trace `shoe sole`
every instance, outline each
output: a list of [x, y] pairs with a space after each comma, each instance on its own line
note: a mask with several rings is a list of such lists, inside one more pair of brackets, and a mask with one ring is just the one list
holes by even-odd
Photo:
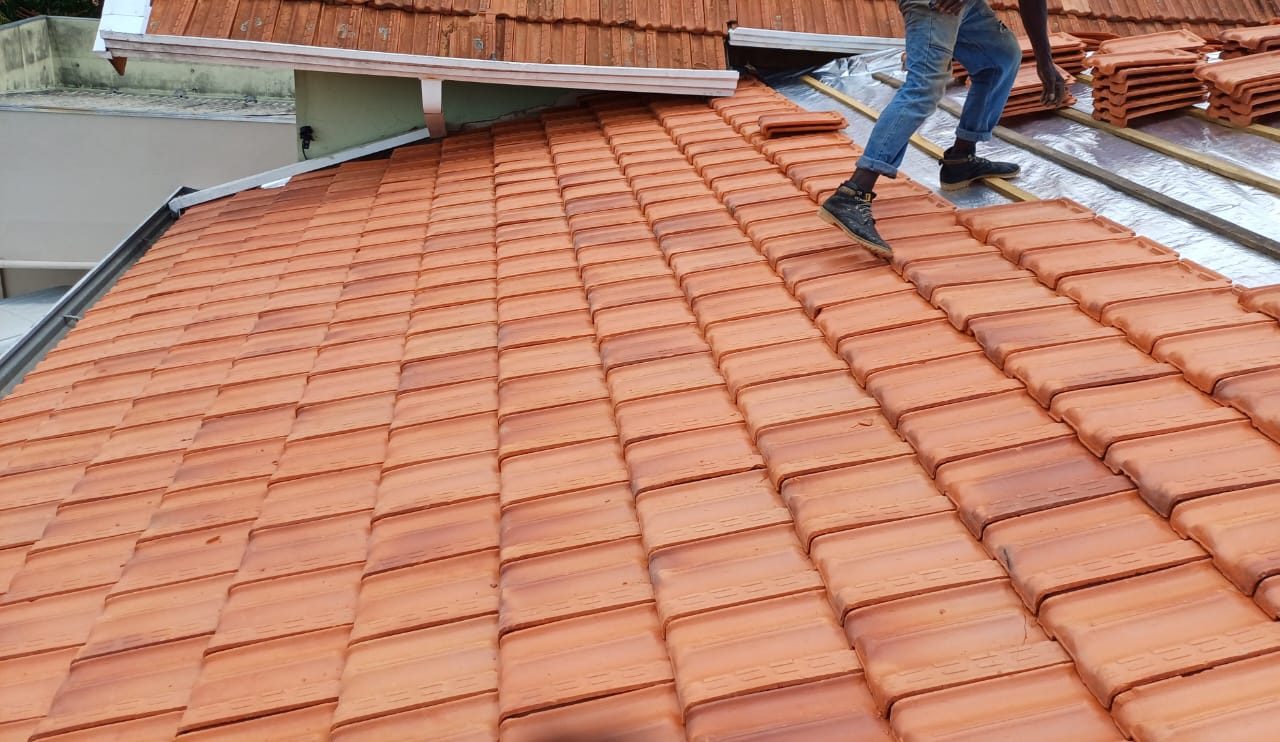
[[857, 243], [869, 251], [878, 256], [887, 259], [892, 259], [892, 251], [870, 242], [858, 236], [851, 231], [842, 223], [827, 211], [820, 207], [817, 212], [819, 218], [823, 221], [839, 229]]
[[946, 191], [959, 190], [970, 186], [975, 182], [990, 178], [1007, 179], [1017, 178], [1021, 172], [1020, 170], [1007, 174], [998, 174], [988, 175], [952, 183], [940, 183], [941, 189]]

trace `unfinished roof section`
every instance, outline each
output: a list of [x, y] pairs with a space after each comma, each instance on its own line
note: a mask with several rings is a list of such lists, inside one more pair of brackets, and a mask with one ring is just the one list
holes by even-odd
[[874, 209], [896, 256], [887, 266], [814, 217], [815, 204], [849, 173], [859, 151], [839, 132], [758, 138], [762, 116], [796, 111], [771, 89], [750, 85], [719, 101], [612, 96], [303, 177], [191, 209], [0, 406], [0, 729], [14, 739], [400, 739], [426, 728], [443, 738], [512, 739], [914, 738], [1159, 739], [1193, 724], [1232, 740], [1279, 724], [1280, 653], [1276, 414], [1280, 345], [1275, 289], [1236, 293], [1229, 282], [1066, 201], [961, 211], [905, 178], [885, 183]]
[[[783, 47], [839, 51], [836, 37], [902, 37], [902, 17], [894, 0], [823, 3], [803, 0], [692, 0], [688, 2], [630, 2], [607, 0], [554, 3], [519, 0], [443, 0], [329, 3], [318, 0], [268, 0], [256, 4], [231, 0], [155, 0], [144, 32], [148, 34], [254, 41], [466, 59], [537, 63], [712, 70], [726, 70], [725, 39], [734, 28], [784, 33], [767, 42]], [[1186, 0], [1150, 4], [1064, 0], [1049, 3], [1051, 30], [1126, 35], [1185, 27], [1213, 39], [1225, 28], [1263, 23], [1280, 16], [1278, 0], [1234, 0], [1210, 6]], [[997, 0], [992, 4], [1011, 27], [1021, 29], [1016, 2]], [[823, 39], [785, 34], [816, 34]]]

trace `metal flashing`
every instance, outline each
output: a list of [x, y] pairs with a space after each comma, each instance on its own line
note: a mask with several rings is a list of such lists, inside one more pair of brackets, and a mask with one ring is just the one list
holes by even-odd
[[328, 155], [287, 165], [196, 191], [190, 189], [168, 201], [168, 207], [176, 214], [180, 214], [186, 208], [257, 187], [265, 187], [285, 181], [292, 177], [402, 146], [427, 140], [432, 137], [428, 129], [421, 129], [344, 150]]
[[[97, 300], [110, 289], [117, 279], [157, 241], [178, 217], [165, 203], [153, 213], [99, 262], [67, 292], [37, 324], [0, 358], [0, 397], [6, 395], [44, 356]], [[174, 192], [174, 198], [193, 192], [189, 187], [183, 187]]]
[[905, 39], [874, 36], [851, 36], [832, 34], [811, 33], [743, 27], [736, 27], [729, 32], [729, 46], [838, 53], [849, 55], [870, 53], [891, 49], [905, 49]]

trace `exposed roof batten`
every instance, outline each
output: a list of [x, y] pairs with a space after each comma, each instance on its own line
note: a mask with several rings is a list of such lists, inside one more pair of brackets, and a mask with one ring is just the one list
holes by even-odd
[[171, 61], [204, 62], [250, 66], [277, 66], [316, 71], [359, 74], [374, 74], [473, 82], [584, 89], [714, 96], [726, 96], [734, 93], [739, 75], [733, 71], [548, 64], [462, 59], [251, 41], [114, 32], [103, 30], [101, 35], [109, 54], [116, 57], [147, 58]]

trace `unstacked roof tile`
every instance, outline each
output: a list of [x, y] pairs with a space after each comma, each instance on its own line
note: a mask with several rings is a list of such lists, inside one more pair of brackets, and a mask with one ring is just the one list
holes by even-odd
[[1133, 120], [1158, 113], [1192, 106], [1205, 100], [1207, 88], [1194, 71], [1203, 58], [1200, 54], [1175, 47], [1201, 44], [1202, 40], [1179, 34], [1157, 34], [1145, 37], [1136, 37], [1104, 43], [1101, 50], [1090, 58], [1093, 68], [1093, 118], [1124, 128]]
[[313, 174], [190, 209], [0, 405], [0, 729], [13, 738], [405, 738], [419, 734], [472, 739], [777, 737], [1147, 739], [1192, 726], [1244, 735], [1274, 728], [1279, 710], [1264, 697], [1280, 676], [1273, 491], [1280, 481], [1275, 399], [1280, 353], [1272, 290], [1237, 293], [1226, 280], [1066, 200], [958, 211], [908, 179], [886, 184], [874, 208], [896, 257], [886, 266], [812, 214], [853, 166], [859, 151], [838, 132], [763, 138], [762, 117], [797, 113], [780, 95], [751, 82], [715, 102], [612, 96]]
[[1280, 50], [1233, 58], [1197, 67], [1195, 76], [1209, 84], [1209, 116], [1246, 127], [1260, 119], [1280, 112]]

